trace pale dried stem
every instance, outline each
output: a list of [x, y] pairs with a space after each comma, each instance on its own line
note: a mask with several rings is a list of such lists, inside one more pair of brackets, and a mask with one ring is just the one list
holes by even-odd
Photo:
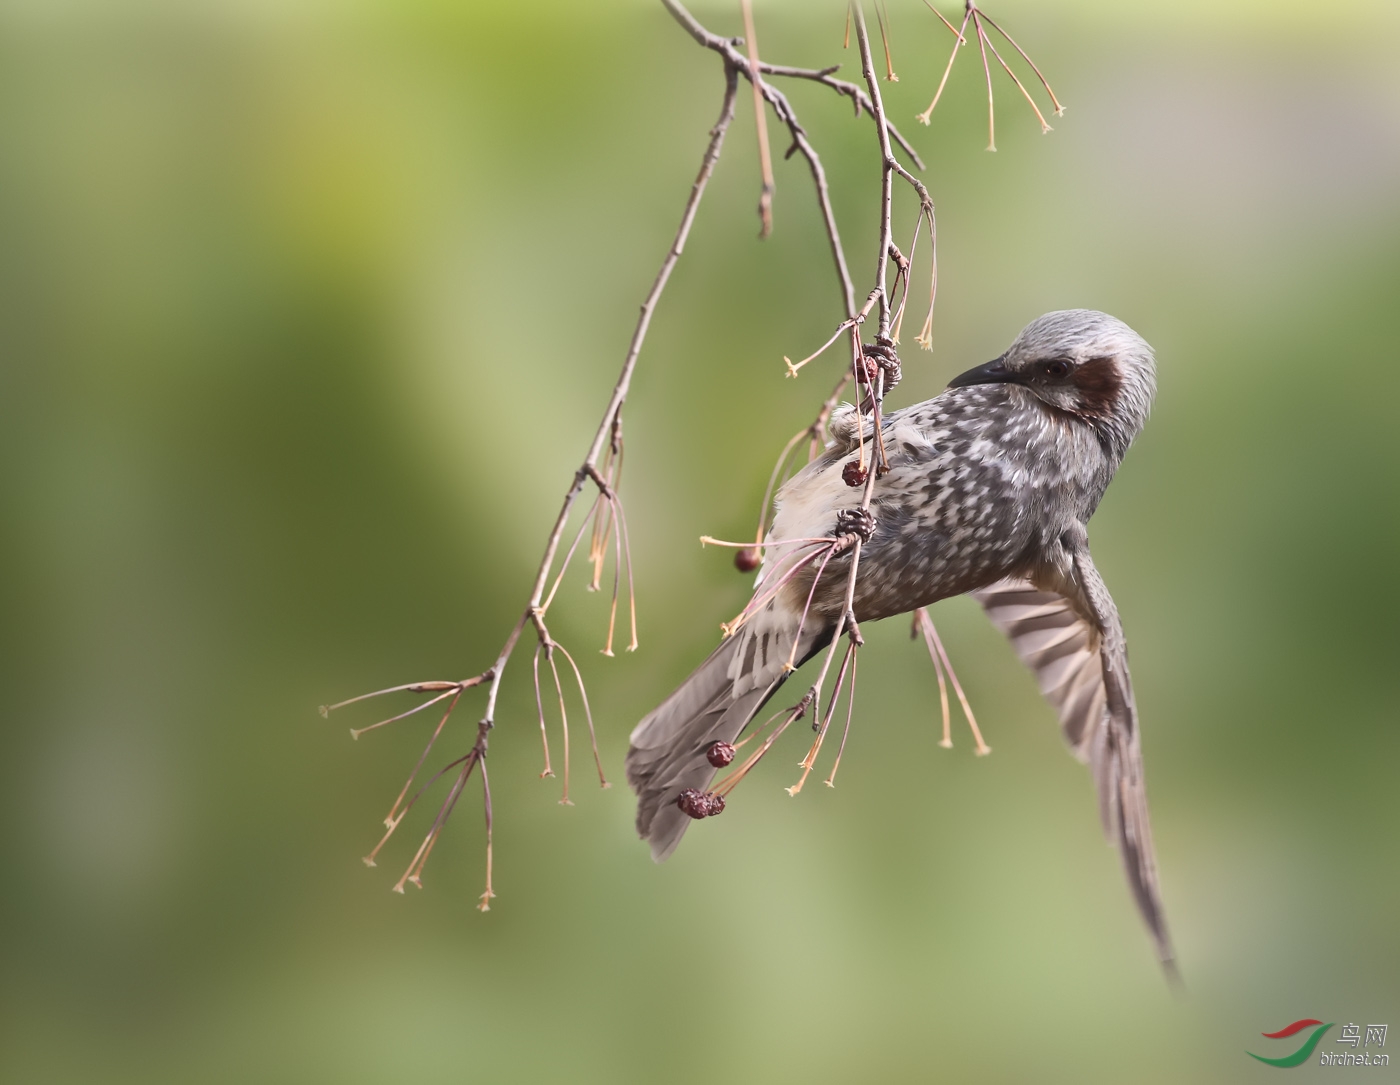
[[399, 795], [385, 819], [385, 824], [391, 827], [398, 822], [397, 813], [401, 804], [423, 766], [430, 752], [455, 708], [461, 693], [460, 689], [450, 703], [432, 734]]
[[886, 80], [891, 83], [899, 80], [893, 69], [889, 40], [889, 18], [887, 5], [881, 0], [875, 0], [875, 8], [887, 67]]
[[[610, 505], [593, 516], [594, 527], [590, 540], [589, 559], [594, 571], [587, 589], [595, 592], [601, 589], [601, 576], [606, 561], [607, 545], [614, 526]], [[615, 484], [621, 468], [621, 457], [615, 440], [609, 446], [605, 454], [601, 473], [610, 487]]]
[[954, 34], [956, 39], [948, 62], [933, 99], [925, 112], [915, 118], [925, 125], [930, 124], [932, 111], [940, 100], [960, 48], [967, 44], [964, 33], [971, 14], [970, 10], [965, 13], [961, 28], [955, 29], [952, 25], [928, 0], [923, 1]]
[[815, 574], [805, 602], [793, 640], [792, 648], [783, 668], [787, 673], [796, 669], [796, 655], [811, 605], [822, 576], [831, 558], [836, 552], [836, 546], [833, 540], [833, 545], [826, 552]]
[[581, 523], [573, 541], [567, 551], [548, 594], [540, 604], [539, 609], [541, 613], [547, 613], [562, 582], [582, 538], [592, 522], [596, 523], [599, 507], [605, 500], [600, 492], [595, 498], [594, 504]]
[[562, 685], [553, 655], [553, 649], [559, 646], [552, 644], [546, 645], [545, 656], [549, 664], [555, 685], [561, 719], [564, 767], [562, 796], [558, 802], [562, 805], [574, 805], [569, 797], [570, 775], [570, 740], [565, 700]]
[[868, 32], [860, 0], [853, 0], [852, 10], [864, 77], [871, 97], [882, 163], [881, 190], [881, 212], [877, 253], [875, 290], [879, 306], [879, 335], [888, 336], [890, 325], [890, 306], [887, 288], [887, 265], [890, 246], [893, 241], [891, 223], [894, 155], [891, 148], [888, 127], [878, 81], [875, 75]]
[[883, 475], [890, 470], [884, 438], [881, 414], [883, 397], [884, 371], [880, 370], [877, 374], [875, 385], [874, 402], [872, 424], [877, 453], [876, 471], [872, 474]]
[[416, 714], [449, 697], [453, 696], [454, 692], [461, 693], [456, 689], [450, 689], [445, 692], [402, 713], [362, 728], [351, 728], [350, 732], [353, 738], [357, 740], [360, 735], [398, 721]]
[[844, 751], [849, 735], [853, 714], [856, 686], [856, 668], [858, 661], [858, 655], [852, 655], [852, 671], [847, 716], [840, 745], [830, 773], [824, 782], [827, 787], [834, 788], [834, 782]]
[[555, 775], [551, 766], [545, 714], [542, 701], [542, 690], [539, 677], [539, 659], [544, 648], [544, 644], [537, 644], [533, 659], [533, 672], [534, 688], [544, 756], [544, 769], [540, 774], [540, 778], [551, 777]]
[[375, 867], [377, 854], [387, 842], [403, 819], [403, 817], [430, 788], [449, 770], [459, 765], [473, 754], [469, 753], [449, 763], [432, 776], [409, 800], [397, 817], [386, 819], [386, 832], [372, 851], [362, 859], [366, 866]]
[[410, 683], [383, 689], [364, 694], [333, 704], [320, 706], [319, 711], [323, 718], [328, 718], [331, 713], [341, 708], [370, 699], [400, 692], [434, 692], [464, 689], [484, 681], [488, 673], [465, 681], [435, 681]]
[[1064, 116], [1065, 109], [1058, 100], [1050, 85], [1037, 66], [1030, 57], [1003, 28], [984, 12], [980, 14], [983, 19], [1005, 38], [1032, 69], [1046, 90], [1054, 106], [1055, 115]]
[[855, 322], [853, 317], [841, 323], [829, 339], [813, 353], [797, 363], [793, 363], [788, 356], [784, 357], [788, 377], [796, 377], [799, 371], [826, 351], [845, 332], [852, 327]]
[[760, 239], [766, 239], [772, 232], [772, 205], [775, 186], [767, 126], [757, 40], [751, 0], [741, 0], [748, 54], [748, 77], [752, 87], [760, 161], [762, 185], [758, 209], [761, 222]]
[[395, 885], [393, 891], [403, 893], [405, 883], [412, 881], [421, 889], [421, 875], [422, 865], [430, 852], [440, 832], [477, 760], [476, 750], [472, 750], [464, 759], [463, 768], [444, 801], [429, 831], [420, 845], [405, 873]]
[[637, 633], [636, 599], [633, 562], [630, 547], [630, 537], [624, 508], [620, 498], [615, 498], [614, 505], [620, 532], [623, 555], [626, 564], [629, 601], [629, 625], [630, 639], [626, 651], [635, 652], [639, 645]]
[[931, 212], [927, 217], [930, 224], [931, 258], [930, 292], [929, 305], [925, 321], [916, 342], [925, 350], [931, 350], [932, 325], [938, 282], [938, 269], [936, 223], [934, 216]]
[[[609, 613], [608, 629], [605, 645], [600, 653], [607, 657], [614, 657], [613, 646], [622, 569], [622, 531], [613, 531], [614, 563], [614, 580]], [[616, 503], [609, 499], [608, 504], [610, 515], [615, 511]]]
[[832, 541], [832, 537], [800, 537], [767, 542], [739, 542], [716, 539], [710, 536], [700, 536], [701, 545], [715, 545], [730, 548], [748, 549], [756, 545], [765, 550], [776, 550], [784, 547], [814, 543], [828, 543]]
[[911, 635], [922, 635], [924, 641], [934, 667], [939, 687], [942, 729], [942, 736], [939, 745], [944, 748], [952, 748], [951, 731], [951, 717], [947, 686], [942, 665], [930, 633], [933, 627], [931, 618], [926, 608], [915, 609]]
[[900, 341], [900, 335], [904, 316], [912, 283], [912, 265], [925, 216], [922, 211], [916, 219], [916, 224], [907, 258], [902, 258], [900, 265], [900, 273], [903, 279], [903, 291], [895, 317], [892, 338], [896, 346]]
[[422, 873], [447, 821], [465, 788], [467, 780], [479, 760], [474, 751], [466, 757], [466, 763], [443, 805], [425, 842], [425, 847], [417, 861], [417, 867], [409, 879], [417, 888], [422, 889]]
[[766, 577], [761, 589], [749, 602], [735, 619], [727, 623], [722, 623], [721, 629], [725, 637], [732, 636], [755, 614], [761, 611], [806, 565], [811, 563], [823, 550], [814, 547], [811, 553], [798, 558], [794, 556], [792, 564], [775, 572], [776, 580]]
[[751, 741], [762, 737], [762, 732], [780, 717], [793, 709], [783, 708], [773, 713], [758, 727], [750, 730], [749, 734], [734, 744], [736, 750], [741, 749]]
[[1019, 89], [1035, 113], [1042, 128], [1042, 134], [1047, 134], [1052, 130], [1028, 91], [995, 47], [988, 34], [986, 38], [986, 45]]
[[989, 144], [986, 149], [992, 152], [996, 151], [994, 131], [994, 103], [990, 64], [987, 55], [987, 36], [981, 24], [980, 13], [977, 8], [969, 6], [978, 40], [985, 71], [989, 106]]
[[798, 704], [789, 710], [781, 722], [755, 751], [737, 768], [711, 789], [717, 794], [726, 795], [734, 788], [763, 757], [791, 723], [802, 717], [815, 701], [813, 692], [809, 691]]
[[827, 710], [821, 717], [816, 736], [807, 754], [799, 764], [803, 771], [798, 783], [786, 789], [789, 795], [794, 797], [800, 793], [817, 760], [837, 702], [843, 687], [848, 667], [852, 662], [857, 648], [852, 641], [848, 646], [834, 684]]
[[485, 912], [490, 910], [489, 901], [496, 896], [492, 887], [493, 863], [493, 810], [486, 762], [484, 758], [480, 762], [483, 793], [483, 802], [485, 822], [486, 849], [485, 862], [485, 887], [477, 906], [478, 910]]
[[984, 756], [992, 752], [992, 748], [986, 743], [978, 726], [969, 702], [957, 677], [956, 672], [930, 618], [927, 631], [952, 684], [956, 695], [963, 710], [976, 744], [975, 752], [976, 756]]
[[583, 680], [580, 671], [570, 653], [556, 642], [555, 647], [567, 660], [575, 677], [584, 712], [590, 736], [590, 740], [601, 789], [608, 789], [612, 786], [606, 779], [602, 765], [597, 743], [594, 722], [591, 715], [591, 709]]

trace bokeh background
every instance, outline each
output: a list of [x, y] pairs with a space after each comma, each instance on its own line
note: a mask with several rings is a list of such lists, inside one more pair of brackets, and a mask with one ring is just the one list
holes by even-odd
[[[480, 811], [471, 790], [432, 858], [422, 892], [389, 892], [431, 816], [420, 808], [371, 871], [359, 863], [431, 726], [423, 717], [351, 742], [373, 710], [320, 719], [317, 704], [405, 680], [465, 676], [487, 665], [525, 598], [540, 544], [610, 390], [642, 296], [671, 235], [721, 95], [719, 67], [653, 3], [53, 3], [0, 5], [0, 851], [0, 1076], [15, 1082], [477, 1081], [1265, 1081], [1275, 1072], [1243, 1054], [1294, 1018], [1400, 1025], [1397, 341], [1400, 241], [1400, 10], [1386, 0], [1350, 4], [1005, 2], [992, 11], [1034, 53], [1069, 109], [1048, 137], [998, 73], [998, 154], [987, 154], [981, 68], [964, 52], [929, 129], [913, 123], [942, 74], [950, 37], [920, 4], [890, 0], [897, 83], [885, 85], [893, 117], [920, 147], [938, 206], [942, 281], [932, 354], [907, 346], [899, 404], [928, 397], [1048, 308], [1096, 306], [1125, 318], [1159, 349], [1157, 411], [1092, 524], [1095, 551], [1129, 629], [1165, 894], [1189, 995], [1168, 991], [1098, 826], [1091, 786], [1011, 652], [966, 600], [935, 612], [995, 753], [938, 749], [935, 676], [901, 621], [873, 629], [839, 786], [785, 796], [806, 741], [795, 733], [662, 868], [635, 838], [621, 763], [630, 727], [707, 651], [748, 584], [699, 534], [747, 534], [774, 454], [827, 391], [836, 357], [788, 382], [781, 363], [823, 340], [841, 312], [804, 165], [779, 160], [775, 236], [756, 240], [757, 155], [747, 97], [642, 359], [629, 408], [625, 483], [637, 569], [641, 651], [604, 660], [605, 602], [572, 576], [551, 619], [586, 671], [612, 790], [593, 788], [576, 728], [573, 808], [542, 780], [526, 653], [507, 677], [492, 753], [498, 899], [489, 915], [472, 909], [484, 875]], [[825, 158], [859, 293], [869, 288], [878, 186], [872, 127], [820, 86], [787, 87]], [[771, 59], [815, 66], [841, 60], [842, 5], [758, 2], [760, 41]], [[740, 33], [737, 4], [695, 6], [715, 31]], [[444, 750], [465, 750], [480, 703], [467, 700]]]

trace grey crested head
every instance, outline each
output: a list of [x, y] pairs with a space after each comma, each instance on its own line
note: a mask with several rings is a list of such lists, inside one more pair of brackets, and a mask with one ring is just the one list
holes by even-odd
[[1145, 423], [1155, 391], [1155, 366], [1152, 348], [1127, 325], [1112, 316], [1092, 310], [1076, 309], [1046, 313], [1026, 326], [1001, 358], [956, 377], [949, 387], [991, 383], [1014, 383], [1024, 388], [1047, 406], [1088, 423], [1121, 456]]

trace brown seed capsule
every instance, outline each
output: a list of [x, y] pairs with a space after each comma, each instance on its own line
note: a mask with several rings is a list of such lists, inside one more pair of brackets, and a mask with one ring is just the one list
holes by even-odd
[[842, 473], [843, 480], [848, 487], [856, 488], [864, 485], [867, 478], [868, 471], [857, 460], [848, 461], [843, 468]]
[[751, 546], [737, 550], [734, 559], [734, 565], [741, 572], [748, 573], [756, 569], [762, 563], [758, 546]]
[[710, 764], [717, 768], [725, 767], [733, 761], [736, 751], [732, 744], [724, 742], [716, 742], [711, 744], [707, 751], [707, 758]]
[[715, 816], [723, 812], [725, 808], [725, 796], [715, 793], [710, 793], [704, 796], [707, 801], [707, 807], [706, 816]]
[[709, 804], [705, 794], [694, 788], [689, 788], [682, 791], [677, 797], [676, 804], [680, 809], [694, 819], [701, 819], [709, 814]]

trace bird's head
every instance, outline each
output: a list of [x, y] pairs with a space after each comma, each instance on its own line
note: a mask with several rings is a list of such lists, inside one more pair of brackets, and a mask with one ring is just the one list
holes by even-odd
[[1078, 309], [1047, 313], [1028, 324], [1000, 358], [962, 374], [949, 383], [953, 387], [1007, 382], [1021, 386], [1050, 408], [1073, 417], [1091, 426], [1122, 454], [1145, 423], [1155, 390], [1155, 368], [1152, 348], [1125, 323], [1098, 311]]

